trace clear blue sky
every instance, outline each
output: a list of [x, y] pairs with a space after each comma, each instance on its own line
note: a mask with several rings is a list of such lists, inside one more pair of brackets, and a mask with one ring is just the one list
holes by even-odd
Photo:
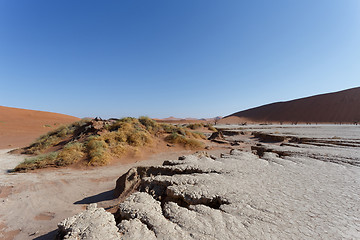
[[273, 102], [287, 100], [360, 86], [360, 0], [281, 0], [246, 1], [178, 0], [80, 1], [0, 0], [0, 105], [64, 113], [80, 117], [90, 116], [115, 117], [146, 115], [152, 117], [210, 117], [230, 114], [237, 111]]

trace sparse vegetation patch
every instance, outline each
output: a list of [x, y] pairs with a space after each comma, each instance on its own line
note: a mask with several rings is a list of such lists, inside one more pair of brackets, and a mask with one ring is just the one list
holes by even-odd
[[173, 132], [173, 133], [169, 135], [164, 139], [168, 142], [174, 144], [179, 144], [184, 146], [185, 147], [194, 149], [197, 148], [201, 148], [203, 147], [203, 143], [198, 141], [198, 140], [181, 135], [175, 132]]
[[217, 130], [212, 124], [208, 124], [204, 126], [208, 128], [208, 130], [215, 132], [217, 132]]
[[197, 128], [198, 127], [184, 127], [167, 124], [160, 124], [147, 117], [140, 117], [139, 119], [127, 117], [119, 120], [103, 120], [99, 119], [91, 120], [82, 120], [66, 126], [62, 126], [42, 136], [29, 146], [23, 149], [23, 153], [34, 155], [16, 167], [14, 171], [23, 171], [48, 167], [58, 167], [71, 165], [79, 162], [87, 165], [96, 166], [108, 164], [114, 158], [118, 158], [129, 152], [138, 152], [146, 146], [151, 146], [156, 141], [165, 141], [173, 144], [177, 144], [190, 149], [202, 148], [203, 144], [201, 141], [206, 139], [205, 135], [200, 132], [188, 130]]

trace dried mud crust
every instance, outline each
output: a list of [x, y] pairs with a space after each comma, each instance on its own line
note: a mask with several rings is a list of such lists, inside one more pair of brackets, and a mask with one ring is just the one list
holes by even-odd
[[261, 158], [265, 152], [272, 152], [282, 156], [287, 156], [308, 157], [322, 161], [345, 165], [351, 165], [360, 167], [360, 139], [344, 139], [339, 137], [325, 138], [297, 137], [298, 136], [259, 132], [253, 132], [252, 135], [263, 143], [252, 146], [251, 150], [255, 151]]
[[[190, 155], [174, 161], [167, 161], [161, 166], [132, 168], [117, 181], [117, 195], [125, 200], [118, 205], [118, 210], [111, 221], [103, 224], [117, 225], [118, 234], [114, 239], [135, 239], [139, 238], [154, 239], [268, 239], [272, 238], [283, 239], [355, 239], [360, 237], [360, 201], [358, 197], [360, 190], [359, 167], [339, 165], [307, 158], [284, 157], [280, 158], [277, 154], [265, 152], [261, 159], [253, 153], [232, 150], [231, 154], [223, 154], [221, 158], [214, 159], [205, 155]], [[66, 235], [73, 230], [72, 225], [68, 224]], [[86, 231], [100, 231], [88, 225]], [[113, 239], [102, 232], [104, 238]], [[65, 220], [59, 227], [67, 224]]]

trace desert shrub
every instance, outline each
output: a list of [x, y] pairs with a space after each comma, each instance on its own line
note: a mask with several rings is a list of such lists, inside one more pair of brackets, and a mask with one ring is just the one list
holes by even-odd
[[135, 118], [131, 117], [125, 117], [119, 120], [120, 122], [135, 123], [139, 121]]
[[127, 121], [123, 122], [121, 121], [116, 123], [116, 131], [113, 131], [103, 135], [101, 138], [107, 143], [111, 146], [115, 146], [119, 143], [126, 143], [133, 146], [144, 146], [152, 142], [152, 138], [151, 134], [147, 131], [143, 125], [141, 124], [135, 119], [137, 121], [132, 121], [132, 123], [131, 123]]
[[177, 127], [174, 132], [180, 135], [185, 136], [186, 136], [186, 130], [182, 127]]
[[151, 119], [147, 119], [142, 117], [142, 124], [138, 119], [132, 118], [124, 118], [117, 121], [111, 125], [107, 127], [110, 132], [104, 134], [100, 136], [94, 137], [90, 137], [87, 146], [88, 155], [90, 159], [89, 163], [92, 165], [102, 165], [107, 163], [110, 158], [110, 154], [114, 156], [119, 157], [129, 150], [135, 148], [133, 147], [146, 146], [152, 142], [152, 137], [147, 128], [154, 130], [157, 126], [153, 123]]
[[117, 144], [117, 145], [110, 147], [110, 151], [115, 157], [119, 157], [126, 153], [128, 150], [128, 146], [127, 146], [124, 144]]
[[90, 137], [86, 145], [87, 151], [88, 152], [89, 160], [88, 164], [91, 165], [95, 166], [100, 165], [105, 165], [110, 160], [110, 156], [108, 152], [107, 151], [108, 146], [107, 146], [106, 142], [98, 137]]
[[56, 161], [56, 165], [60, 166], [64, 166], [72, 164], [77, 162], [82, 159], [85, 155], [84, 150], [85, 152], [85, 148], [83, 144], [78, 142], [74, 142], [76, 143], [69, 143], [64, 147], [62, 151], [60, 151], [57, 157]]
[[209, 128], [207, 129], [214, 132], [217, 132], [217, 129], [211, 124], [207, 124], [205, 127]]
[[58, 138], [62, 138], [69, 134], [70, 132], [71, 134], [71, 131], [69, 127], [67, 126], [64, 126], [60, 127], [56, 133], [56, 135]]
[[193, 135], [191, 131], [186, 130], [183, 132], [185, 132], [184, 136], [186, 137], [193, 138]]
[[80, 120], [80, 121], [72, 123], [72, 124], [61, 126], [55, 130], [51, 131], [46, 134], [41, 136], [27, 148], [25, 149], [24, 153], [29, 154], [40, 154], [46, 149], [57, 144], [63, 140], [64, 138], [69, 136], [73, 134], [76, 129], [82, 126], [88, 122], [90, 120]]
[[117, 121], [116, 122], [112, 124], [107, 126], [107, 130], [112, 131], [116, 131], [123, 126], [124, 122], [124, 121], [119, 120]]
[[165, 136], [165, 141], [166, 141], [173, 144], [179, 144], [185, 146], [183, 147], [188, 147], [194, 149], [203, 147], [203, 143], [195, 139], [191, 139], [174, 132], [166, 137]]
[[167, 141], [167, 142], [175, 144], [175, 143], [179, 143], [180, 139], [179, 141], [180, 137], [182, 137], [184, 136], [180, 136], [178, 133], [174, 132], [169, 135], [165, 137], [165, 141]]
[[128, 135], [127, 139], [127, 143], [132, 146], [144, 146], [152, 142], [151, 137], [149, 134], [143, 131], [135, 131]]
[[23, 162], [18, 165], [14, 168], [14, 171], [22, 171], [38, 169], [43, 168], [50, 166], [56, 166], [56, 164], [55, 163], [58, 156], [58, 153], [56, 152], [52, 152], [50, 153], [41, 155], [34, 157], [28, 158]]
[[27, 154], [41, 154], [42, 151], [47, 148], [51, 146], [55, 145], [60, 142], [60, 139], [55, 135], [49, 134], [45, 134], [47, 135], [44, 135], [39, 138], [26, 149], [25, 152]]
[[190, 137], [192, 137], [196, 139], [203, 139], [203, 140], [207, 139], [205, 135], [203, 133], [197, 132], [188, 132], [190, 131], [186, 132], [186, 135]]
[[145, 117], [143, 116], [138, 119], [138, 120], [144, 127], [145, 125], [146, 130], [152, 133], [156, 133], [161, 130], [161, 126], [155, 121], [149, 118], [150, 117]]
[[107, 143], [109, 147], [118, 145], [120, 143], [126, 143], [127, 139], [127, 135], [122, 131], [113, 131], [115, 132], [110, 132], [105, 134], [101, 136], [102, 140], [103, 140]]
[[169, 133], [175, 132], [178, 127], [171, 124], [167, 124], [164, 123], [160, 124], [160, 125], [164, 132]]
[[203, 148], [204, 146], [205, 145], [201, 142], [195, 139], [193, 139], [185, 138], [185, 141], [184, 146], [193, 149]]
[[133, 127], [142, 129], [143, 127], [143, 126], [138, 120], [138, 119], [130, 117], [125, 117], [127, 118], [123, 118], [108, 126], [108, 130], [111, 131], [116, 131], [121, 128], [126, 128], [127, 125], [128, 129], [131, 125]]
[[54, 166], [56, 167], [69, 165], [79, 161], [85, 156], [83, 143], [68, 143], [61, 151], [57, 152], [51, 152], [46, 154], [42, 154], [34, 157], [29, 158], [15, 167], [14, 171], [23, 171], [36, 169]]

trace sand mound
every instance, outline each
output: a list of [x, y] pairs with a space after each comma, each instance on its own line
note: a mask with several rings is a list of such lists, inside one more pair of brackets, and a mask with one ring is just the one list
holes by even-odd
[[6, 107], [0, 105], [0, 149], [9, 148], [21, 147], [29, 144], [41, 135], [45, 133], [58, 127], [63, 124], [67, 124], [79, 120], [79, 118], [62, 114], [47, 112], [30, 110]]
[[116, 120], [111, 119], [107, 120], [98, 119], [77, 121], [69, 125], [62, 126], [42, 136], [29, 146], [18, 150], [22, 153], [35, 155], [18, 165], [14, 170], [17, 171], [24, 171], [50, 167], [60, 167], [77, 164], [83, 166], [96, 166], [105, 165], [115, 160], [128, 156], [134, 156], [141, 155], [147, 151], [166, 149], [175, 145], [190, 149], [200, 149], [204, 148], [204, 143], [200, 140], [206, 140], [205, 134], [194, 131], [190, 131], [190, 126], [195, 129], [195, 125], [189, 125], [189, 128], [175, 126], [170, 124], [159, 124], [147, 117], [133, 118], [128, 117]]
[[277, 123], [281, 122], [288, 123], [354, 123], [360, 121], [360, 87], [332, 93], [324, 94], [298, 99], [290, 101], [273, 103], [235, 113], [227, 116], [218, 122], [222, 123], [235, 123], [270, 122]]

